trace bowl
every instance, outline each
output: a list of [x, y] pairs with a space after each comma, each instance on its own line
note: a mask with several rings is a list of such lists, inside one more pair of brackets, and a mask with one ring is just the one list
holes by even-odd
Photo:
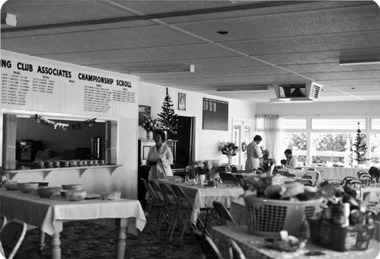
[[71, 190], [67, 190], [66, 193], [66, 199], [70, 200], [71, 201], [81, 201], [86, 197], [87, 193], [86, 191], [82, 190], [83, 191]]
[[4, 184], [6, 189], [10, 191], [19, 190], [18, 184], [17, 183], [13, 183], [7, 182]]
[[36, 190], [37, 190], [38, 186], [39, 183], [37, 182], [27, 182], [23, 183], [18, 183], [19, 190], [23, 193], [30, 193]]
[[54, 191], [54, 188], [50, 187], [40, 187], [39, 189], [38, 187], [37, 194], [42, 198], [49, 198], [53, 195]]
[[44, 187], [48, 186], [49, 182], [30, 182], [33, 183], [37, 183], [38, 185], [38, 187]]
[[81, 184], [63, 184], [62, 187], [63, 190], [70, 190], [83, 191], [84, 189], [83, 185]]

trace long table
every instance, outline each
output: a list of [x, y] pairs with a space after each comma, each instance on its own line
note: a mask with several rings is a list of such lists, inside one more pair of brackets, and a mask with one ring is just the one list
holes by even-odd
[[200, 214], [201, 208], [213, 208], [213, 201], [218, 201], [224, 204], [228, 209], [232, 201], [236, 201], [243, 198], [240, 197], [245, 191], [239, 186], [230, 186], [221, 184], [217, 187], [211, 187], [203, 186], [190, 182], [177, 183], [177, 182], [161, 180], [156, 180], [159, 182], [163, 182], [172, 185], [180, 185], [190, 200], [194, 201], [192, 210], [191, 221], [195, 224]]
[[[228, 240], [231, 239], [235, 241], [242, 250], [246, 258], [265, 259], [313, 258], [326, 259], [339, 259], [343, 258], [347, 259], [352, 258], [366, 258], [371, 259], [378, 258], [380, 247], [380, 243], [374, 240], [371, 240], [368, 248], [364, 251], [353, 251], [339, 252], [323, 248], [315, 245], [308, 241], [305, 248], [301, 248], [294, 252], [283, 252], [268, 248], [265, 247], [265, 242], [263, 237], [261, 237], [249, 234], [246, 225], [243, 226], [220, 226], [212, 227], [210, 235], [213, 240], [222, 254], [223, 258], [229, 258], [228, 247]], [[320, 251], [324, 253], [324, 255], [314, 256], [308, 256], [304, 255], [309, 251]]]
[[142, 231], [146, 224], [146, 220], [144, 212], [138, 200], [125, 199], [113, 200], [103, 200], [95, 199], [79, 201], [70, 201], [58, 195], [54, 195], [49, 199], [40, 198], [36, 193], [26, 194], [16, 191], [8, 191], [4, 189], [0, 189], [0, 213], [6, 216], [8, 220], [17, 219], [39, 228], [44, 232], [52, 236], [52, 259], [61, 259], [60, 238], [60, 233], [63, 229], [63, 223], [69, 221], [104, 219], [120, 219], [119, 238], [117, 256], [118, 259], [124, 258], [126, 242], [126, 231], [137, 235], [137, 229]]

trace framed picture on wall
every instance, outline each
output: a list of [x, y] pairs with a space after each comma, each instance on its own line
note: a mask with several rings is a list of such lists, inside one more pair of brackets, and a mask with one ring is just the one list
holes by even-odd
[[185, 111], [186, 109], [186, 94], [184, 93], [178, 93], [178, 110], [181, 110]]
[[139, 112], [138, 125], [141, 126], [142, 126], [144, 121], [146, 118], [150, 118], [151, 112], [151, 106], [139, 105]]

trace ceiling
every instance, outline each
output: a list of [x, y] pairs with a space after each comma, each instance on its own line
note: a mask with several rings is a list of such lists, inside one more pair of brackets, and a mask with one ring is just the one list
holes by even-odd
[[[316, 82], [324, 86], [318, 101], [380, 101], [380, 64], [341, 66], [340, 61], [380, 61], [380, 10], [374, 1], [237, 1], [205, 1], [157, 1], [65, 0], [8, 0], [2, 7], [1, 12], [16, 15], [17, 26], [1, 25], [1, 48], [7, 50], [44, 58], [127, 74], [139, 75], [141, 81], [154, 84], [253, 102], [267, 102], [276, 97], [273, 86], [277, 84]], [[195, 72], [165, 72], [166, 69], [187, 69], [194, 65]], [[219, 91], [232, 89], [239, 91]]]

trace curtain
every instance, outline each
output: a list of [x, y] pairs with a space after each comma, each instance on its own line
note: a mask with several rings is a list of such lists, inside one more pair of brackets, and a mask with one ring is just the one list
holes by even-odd
[[262, 139], [261, 146], [266, 149], [270, 152], [270, 157], [275, 159], [276, 165], [280, 165], [280, 161], [283, 156], [283, 150], [280, 150], [281, 143], [280, 142], [280, 129], [279, 125], [280, 117], [279, 115], [256, 115], [255, 118], [256, 119], [255, 128], [257, 134], [261, 135]]

